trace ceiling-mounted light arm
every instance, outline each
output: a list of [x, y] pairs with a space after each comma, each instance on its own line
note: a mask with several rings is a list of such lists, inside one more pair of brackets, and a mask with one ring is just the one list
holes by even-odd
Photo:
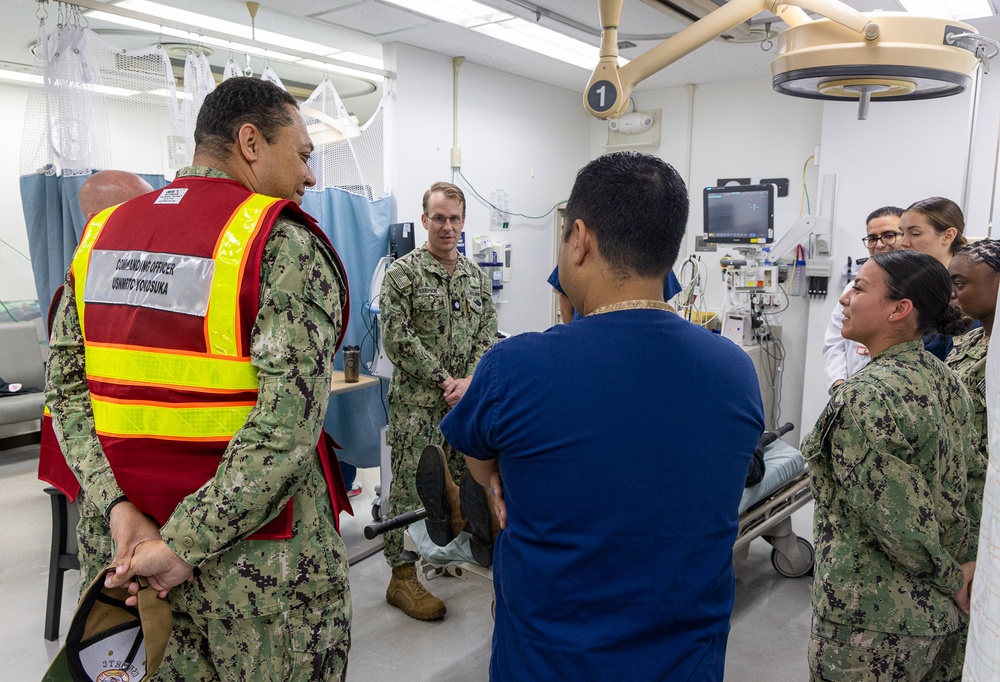
[[730, 0], [720, 7], [622, 67], [618, 65], [617, 32], [624, 0], [599, 0], [599, 14], [603, 30], [599, 62], [584, 93], [584, 106], [588, 113], [599, 119], [615, 118], [625, 113], [630, 93], [635, 86], [650, 76], [764, 10], [773, 12], [791, 26], [811, 22], [803, 10], [810, 10], [825, 16], [873, 41], [879, 35], [878, 25], [866, 16], [837, 0], [786, 0], [780, 3], [773, 0]]
[[[975, 33], [957, 33], [948, 32], [945, 37], [946, 44], [953, 45], [967, 49], [971, 52], [979, 59], [983, 66], [983, 74], [989, 74], [990, 60], [997, 56], [1000, 51], [1000, 42], [989, 37]], [[988, 52], [983, 42], [994, 47], [993, 52]]]

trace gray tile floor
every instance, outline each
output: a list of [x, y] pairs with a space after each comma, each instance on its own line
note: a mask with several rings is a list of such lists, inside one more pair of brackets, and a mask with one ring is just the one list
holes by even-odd
[[[385, 602], [384, 593], [390, 573], [379, 551], [352, 566], [350, 575], [354, 606], [353, 639], [348, 675], [349, 682], [419, 682], [474, 682], [487, 680], [492, 626], [489, 590], [475, 583], [447, 576], [430, 581], [429, 588], [449, 606], [445, 620], [430, 624], [411, 620]], [[0, 627], [0, 679], [39, 680], [59, 644], [46, 642], [42, 637], [50, 532], [50, 507], [44, 484], [36, 479], [37, 451], [25, 450], [0, 452], [0, 604], [3, 608]], [[751, 545], [749, 557], [737, 563], [737, 591], [727, 658], [726, 682], [799, 682], [807, 678], [805, 655], [809, 632], [811, 578], [787, 579], [778, 575], [770, 565], [770, 546], [758, 539]], [[344, 537], [351, 553], [362, 553], [373, 548], [361, 536], [362, 526], [370, 521], [370, 492], [379, 475], [376, 469], [359, 472], [365, 490], [355, 499], [356, 517], [344, 517]], [[70, 621], [78, 588], [76, 571], [67, 572], [61, 627], [63, 637]], [[796, 533], [810, 538], [811, 504], [792, 517]]]

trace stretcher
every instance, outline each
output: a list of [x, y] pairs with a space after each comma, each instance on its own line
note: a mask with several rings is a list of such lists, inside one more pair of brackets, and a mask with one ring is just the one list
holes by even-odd
[[778, 573], [786, 577], [798, 577], [809, 574], [814, 564], [814, 550], [810, 541], [794, 534], [791, 519], [792, 514], [812, 500], [808, 473], [802, 453], [778, 439], [764, 450], [765, 474], [761, 483], [744, 490], [740, 506], [739, 529], [733, 552], [734, 559], [741, 560], [747, 558], [750, 543], [757, 538], [762, 538], [772, 546], [771, 564]]
[[[790, 423], [778, 431], [773, 441], [764, 448], [765, 475], [761, 482], [744, 490], [739, 509], [739, 528], [733, 551], [734, 560], [743, 560], [748, 555], [750, 542], [760, 537], [772, 545], [771, 564], [780, 575], [792, 578], [809, 574], [814, 565], [814, 550], [811, 542], [793, 533], [791, 515], [812, 499], [804, 457], [798, 450], [776, 438], [791, 429]], [[473, 562], [466, 532], [461, 534], [446, 547], [438, 547], [429, 539], [423, 526], [424, 510], [419, 509], [368, 525], [364, 530], [366, 538], [372, 539], [391, 529], [406, 527], [403, 547], [419, 556], [416, 568], [429, 579], [447, 575], [481, 583], [492, 588], [492, 569], [483, 567]]]

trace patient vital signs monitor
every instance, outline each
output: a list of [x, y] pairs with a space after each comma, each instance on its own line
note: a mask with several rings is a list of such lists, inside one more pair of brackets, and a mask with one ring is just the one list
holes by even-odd
[[738, 185], [719, 187], [708, 187], [704, 189], [704, 236], [706, 241], [712, 243], [758, 245], [771, 243], [774, 239], [773, 219], [774, 185]]

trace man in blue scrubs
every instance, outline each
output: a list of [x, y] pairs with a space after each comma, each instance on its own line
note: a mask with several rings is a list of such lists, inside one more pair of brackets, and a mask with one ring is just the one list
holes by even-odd
[[[731, 555], [738, 528], [738, 507], [753, 450], [764, 427], [759, 386], [749, 357], [738, 347], [664, 309], [663, 280], [676, 259], [688, 216], [687, 190], [675, 169], [656, 157], [626, 151], [599, 157], [579, 172], [569, 200], [559, 259], [560, 283], [584, 320], [506, 339], [483, 356], [466, 395], [440, 424], [445, 438], [465, 456], [475, 479], [493, 489], [505, 528], [497, 538], [494, 557], [496, 616], [490, 672], [491, 680], [722, 680], [735, 583]], [[604, 472], [611, 463], [626, 495], [610, 496]]]

